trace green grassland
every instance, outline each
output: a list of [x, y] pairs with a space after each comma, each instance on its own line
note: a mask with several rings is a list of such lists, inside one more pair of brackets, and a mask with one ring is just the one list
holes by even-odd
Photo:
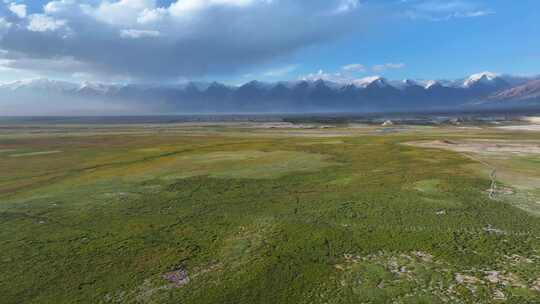
[[[4, 132], [0, 137], [0, 303], [540, 303], [540, 216], [512, 201], [526, 194], [531, 201], [540, 201], [539, 186], [491, 201], [485, 190], [491, 185], [489, 176], [475, 160], [453, 151], [415, 147], [401, 143], [446, 138], [540, 140], [538, 133], [440, 128], [404, 128], [398, 132], [380, 132], [379, 128], [291, 130], [245, 129], [228, 126], [151, 128], [138, 126], [89, 130], [57, 126], [57, 132]], [[516, 170], [524, 180], [538, 172], [539, 157], [519, 157], [496, 161]], [[174, 272], [183, 279], [172, 281], [163, 276]]]

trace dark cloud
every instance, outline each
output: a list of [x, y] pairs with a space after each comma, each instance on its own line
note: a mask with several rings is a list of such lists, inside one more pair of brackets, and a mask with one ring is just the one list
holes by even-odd
[[10, 26], [1, 31], [0, 49], [5, 50], [2, 54], [4, 65], [10, 68], [37, 71], [42, 74], [88, 74], [136, 79], [168, 79], [234, 72], [252, 65], [278, 58], [301, 48], [335, 39], [353, 29], [359, 24], [361, 10], [357, 1], [345, 0], [280, 1], [276, 0], [181, 0], [165, 7], [157, 7], [155, 0], [126, 0], [106, 2], [65, 0], [51, 1], [39, 12], [21, 18], [11, 15], [4, 9], [0, 13]]

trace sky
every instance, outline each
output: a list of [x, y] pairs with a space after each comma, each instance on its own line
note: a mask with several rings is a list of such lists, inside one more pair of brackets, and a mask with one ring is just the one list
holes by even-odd
[[392, 79], [453, 79], [484, 71], [527, 76], [540, 74], [540, 1], [534, 0], [227, 0], [0, 0], [0, 83], [37, 77], [79, 82], [84, 81], [111, 83], [173, 83], [189, 81], [218, 81], [230, 84], [240, 84], [254, 79], [267, 82], [304, 79], [322, 79], [342, 81], [376, 75]]

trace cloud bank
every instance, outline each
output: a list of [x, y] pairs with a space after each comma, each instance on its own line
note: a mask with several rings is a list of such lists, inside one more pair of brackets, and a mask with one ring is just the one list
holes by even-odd
[[353, 24], [358, 24], [362, 7], [357, 0], [288, 0], [175, 0], [161, 7], [156, 0], [101, 0], [97, 1], [55, 0], [47, 3], [37, 11], [29, 11], [23, 3], [6, 3], [0, 13], [0, 63], [4, 69], [24, 70], [58, 76], [89, 75], [103, 79], [117, 78], [139, 80], [158, 80], [196, 77], [209, 74], [231, 73], [284, 56], [304, 47], [333, 40], [350, 31]]

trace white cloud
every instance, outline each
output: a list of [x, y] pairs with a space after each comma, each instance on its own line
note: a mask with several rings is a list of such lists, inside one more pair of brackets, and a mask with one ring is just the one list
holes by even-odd
[[[341, 67], [340, 71], [336, 72], [326, 72], [320, 69], [317, 73], [312, 73], [299, 77], [299, 79], [304, 80], [311, 81], [322, 80], [345, 84], [352, 83], [360, 83], [363, 81], [371, 80], [381, 77], [379, 76], [374, 76], [366, 77], [359, 79], [355, 73], [362, 73], [367, 71], [364, 65], [356, 63], [352, 63]], [[400, 69], [405, 67], [405, 63], [386, 63], [384, 64], [376, 65], [371, 68], [374, 72], [383, 72], [390, 69]]]
[[345, 13], [355, 9], [359, 6], [359, 0], [341, 0], [337, 7], [334, 11], [334, 13]]
[[342, 70], [349, 72], [357, 73], [361, 72], [365, 72], [366, 70], [364, 65], [356, 63], [352, 64], [349, 64], [342, 67]]
[[300, 80], [308, 81], [312, 81], [321, 79], [324, 80], [328, 80], [331, 76], [330, 74], [326, 73], [321, 69], [318, 72], [305, 75], [299, 77]]
[[54, 0], [56, 1], [51, 1], [47, 3], [44, 7], [44, 13], [51, 15], [52, 14], [56, 14], [68, 11], [74, 6], [78, 5], [77, 4], [74, 0]]
[[21, 18], [25, 18], [27, 14], [26, 5], [24, 4], [10, 3], [8, 9], [18, 17]]
[[160, 32], [159, 31], [151, 30], [143, 30], [129, 29], [125, 29], [120, 31], [120, 36], [123, 38], [129, 38], [133, 39], [149, 37], [156, 37], [160, 36]]
[[345, 76], [338, 72], [334, 73], [330, 73], [324, 72], [321, 68], [319, 71], [315, 73], [311, 73], [300, 77], [301, 80], [310, 81], [315, 81], [319, 80], [330, 81], [340, 83], [344, 83], [348, 82], [353, 79], [352, 78]]
[[471, 18], [476, 17], [480, 17], [495, 14], [495, 12], [490, 10], [478, 10], [476, 11], [471, 11], [459, 13], [454, 14], [454, 17]]
[[479, 4], [475, 1], [453, 0], [413, 0], [409, 1], [402, 1], [406, 6], [405, 15], [412, 19], [416, 19], [434, 21], [444, 21], [456, 18], [467, 18], [480, 17], [496, 13], [495, 12]]
[[263, 76], [270, 77], [281, 77], [286, 75], [292, 72], [297, 69], [298, 66], [296, 65], [287, 65], [289, 66], [279, 67], [281, 68], [272, 69], [264, 73]]
[[99, 20], [111, 24], [116, 24], [127, 25], [136, 23], [140, 13], [146, 10], [151, 10], [155, 8], [155, 0], [121, 0], [116, 2], [102, 1], [98, 8], [88, 7], [87, 11]]
[[34, 14], [29, 16], [29, 23], [27, 27], [28, 31], [38, 32], [55, 31], [65, 26], [66, 24], [66, 20], [58, 20], [43, 14]]
[[326, 72], [321, 69], [315, 73], [311, 73], [300, 77], [301, 80], [313, 81], [320, 80], [330, 81], [338, 83], [350, 83], [354, 82], [355, 78], [355, 74], [367, 72], [364, 65], [357, 63], [352, 63], [342, 66], [339, 71], [335, 72]]
[[256, 2], [270, 2], [272, 1], [256, 0], [178, 0], [170, 6], [169, 11], [174, 16], [181, 16], [195, 12], [209, 7], [216, 6], [229, 6], [244, 7], [252, 4]]
[[[97, 19], [110, 24], [131, 25], [135, 23], [144, 24], [152, 23], [162, 20], [167, 17], [183, 17], [190, 16], [196, 13], [212, 7], [246, 7], [252, 4], [259, 3], [271, 3], [273, 0], [178, 0], [173, 2], [167, 7], [156, 7], [156, 0], [121, 0], [117, 1], [103, 1], [95, 8], [91, 6], [87, 6], [87, 11]], [[62, 0], [66, 2], [71, 0]]]
[[156, 22], [160, 21], [165, 17], [167, 13], [167, 9], [163, 8], [159, 8], [151, 9], [146, 8], [139, 14], [137, 18], [137, 22], [141, 24], [147, 24]]
[[375, 72], [382, 72], [391, 69], [400, 69], [405, 67], [405, 64], [403, 63], [384, 63], [386, 64], [382, 64], [373, 66], [372, 70]]

